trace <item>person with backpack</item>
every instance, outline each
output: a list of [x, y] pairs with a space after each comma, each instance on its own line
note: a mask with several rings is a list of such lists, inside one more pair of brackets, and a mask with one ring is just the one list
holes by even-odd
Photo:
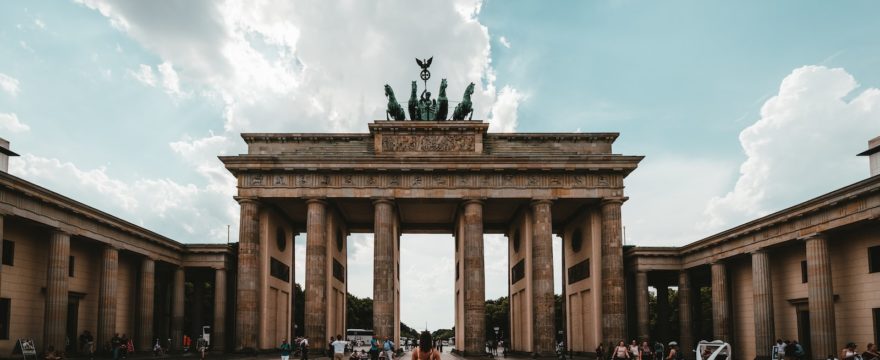
[[664, 346], [660, 341], [655, 341], [654, 348], [654, 358], [658, 360], [664, 360], [665, 347]]
[[386, 338], [383, 344], [383, 350], [385, 354], [386, 358], [386, 360], [391, 360], [393, 359], [394, 351], [394, 344], [390, 337], [386, 337]]

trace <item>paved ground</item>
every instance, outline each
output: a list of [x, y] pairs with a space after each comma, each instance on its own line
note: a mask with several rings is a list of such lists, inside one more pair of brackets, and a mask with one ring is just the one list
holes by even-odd
[[[207, 360], [280, 360], [280, 354], [276, 353], [244, 354], [231, 354], [211, 353], [207, 356]], [[182, 353], [171, 354], [161, 357], [155, 357], [147, 353], [136, 353], [127, 357], [128, 360], [199, 360], [198, 355], [191, 353]], [[441, 355], [441, 360], [490, 359], [487, 357], [470, 357], [466, 358], [450, 353], [452, 347], [445, 346]], [[406, 351], [402, 357], [397, 357], [393, 360], [410, 360], [412, 355], [412, 351]], [[317, 357], [311, 356], [308, 360], [333, 360], [326, 357]], [[87, 358], [75, 357], [71, 357], [70, 360], [88, 360]], [[109, 360], [109, 357], [99, 357], [94, 358], [98, 360]], [[299, 357], [291, 357], [291, 360], [299, 360]], [[515, 357], [507, 357], [510, 359], [518, 359]], [[348, 353], [345, 360], [348, 360]], [[495, 359], [503, 359], [499, 357]]]

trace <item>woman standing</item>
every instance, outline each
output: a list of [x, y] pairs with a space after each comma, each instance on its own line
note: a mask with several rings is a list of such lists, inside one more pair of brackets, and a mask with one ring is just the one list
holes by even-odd
[[653, 354], [651, 348], [648, 343], [647, 341], [643, 341], [639, 349], [638, 358], [638, 360], [653, 360]]
[[420, 335], [418, 348], [414, 351], [412, 355], [412, 360], [440, 360], [440, 354], [433, 346], [433, 340], [431, 334], [427, 331], [423, 331]]
[[614, 349], [613, 348], [612, 355], [613, 359], [615, 360], [630, 359], [629, 351], [623, 340], [622, 339]]
[[870, 343], [867, 346], [866, 350], [862, 355], [863, 360], [880, 360], [880, 352], [879, 354], [877, 348], [876, 344]]
[[858, 360], [857, 344], [851, 342], [846, 345], [846, 347], [841, 350], [841, 360]]

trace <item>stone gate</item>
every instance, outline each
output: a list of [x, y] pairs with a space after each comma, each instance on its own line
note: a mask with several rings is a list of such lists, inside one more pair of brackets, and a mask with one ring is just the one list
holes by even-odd
[[[374, 277], [374, 333], [380, 337], [390, 336], [399, 344], [399, 240], [402, 233], [447, 233], [455, 237], [455, 313], [456, 349], [466, 354], [483, 353], [485, 341], [485, 289], [483, 234], [504, 234], [509, 239], [510, 343], [512, 350], [550, 354], [555, 348], [552, 235], [561, 235], [565, 249], [563, 262], [568, 334], [573, 351], [591, 351], [599, 343], [626, 338], [625, 292], [620, 209], [624, 200], [624, 178], [636, 168], [642, 157], [614, 154], [611, 149], [618, 133], [488, 133], [488, 124], [481, 121], [375, 121], [369, 125], [369, 133], [319, 134], [253, 133], [241, 134], [248, 146], [247, 154], [219, 157], [238, 180], [238, 200], [241, 205], [236, 302], [236, 349], [276, 348], [278, 339], [294, 330], [288, 324], [303, 323], [312, 344], [325, 344], [330, 335], [344, 333], [347, 284], [346, 236], [353, 232], [373, 232], [375, 240]], [[307, 234], [305, 299], [292, 299], [292, 278], [285, 282], [275, 276], [276, 268], [293, 265], [292, 256], [273, 244], [273, 239], [301, 232]], [[280, 315], [280, 306], [291, 310], [293, 301], [305, 301], [306, 318], [293, 320], [289, 310]]]

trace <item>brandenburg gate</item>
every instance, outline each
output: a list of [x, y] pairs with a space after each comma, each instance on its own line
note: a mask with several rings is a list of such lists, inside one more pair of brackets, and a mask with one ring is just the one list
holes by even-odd
[[[345, 239], [352, 232], [374, 233], [373, 311], [374, 333], [381, 338], [392, 337], [399, 344], [400, 304], [399, 257], [400, 236], [405, 233], [451, 233], [455, 240], [455, 348], [465, 354], [483, 354], [485, 347], [485, 298], [484, 233], [504, 234], [509, 241], [510, 343], [512, 350], [549, 355], [555, 350], [552, 239], [554, 233], [563, 238], [568, 330], [590, 343], [617, 341], [626, 337], [625, 281], [621, 231], [621, 206], [625, 200], [623, 179], [636, 168], [642, 157], [613, 154], [612, 147], [618, 133], [488, 133], [489, 124], [481, 121], [377, 121], [368, 125], [370, 133], [247, 133], [242, 135], [248, 147], [247, 154], [219, 157], [237, 178], [240, 209], [240, 238], [237, 261], [236, 350], [276, 348], [274, 333], [290, 334], [292, 322], [303, 324], [313, 348], [322, 348], [331, 335], [344, 334], [347, 285]], [[292, 256], [280, 259], [273, 239], [286, 231], [306, 234], [305, 299], [292, 299], [289, 286], [265, 276], [276, 268], [292, 264]], [[305, 319], [292, 319], [289, 308], [294, 301], [305, 301]]]

